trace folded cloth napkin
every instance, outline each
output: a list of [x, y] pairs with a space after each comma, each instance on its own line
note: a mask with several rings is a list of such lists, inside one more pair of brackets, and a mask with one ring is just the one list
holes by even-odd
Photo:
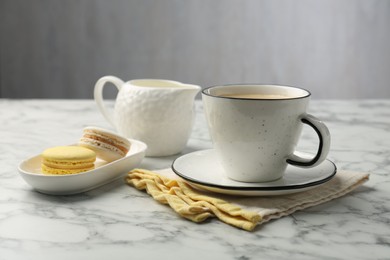
[[178, 177], [169, 169], [162, 170], [154, 172], [142, 169], [134, 169], [128, 173], [126, 179], [127, 183], [140, 190], [145, 190], [156, 200], [163, 204], [167, 204], [181, 216], [195, 222], [201, 222], [210, 217], [214, 216], [226, 223], [245, 230], [252, 231], [259, 224], [288, 215], [296, 211], [320, 204], [344, 195], [364, 183], [369, 177], [370, 174], [346, 171], [338, 171], [334, 178], [327, 182], [313, 189], [293, 194], [276, 196], [262, 197], [252, 197], [228, 196], [214, 193], [204, 192], [193, 188], [186, 182]]

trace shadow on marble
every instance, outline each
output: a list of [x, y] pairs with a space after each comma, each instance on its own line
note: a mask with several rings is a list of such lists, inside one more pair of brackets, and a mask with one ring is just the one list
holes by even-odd
[[124, 179], [125, 174], [119, 178], [111, 182], [85, 192], [75, 194], [65, 195], [56, 195], [46, 194], [38, 191], [31, 188], [26, 191], [30, 197], [36, 199], [40, 199], [53, 202], [58, 201], [78, 201], [89, 200], [103, 195], [109, 193], [114, 193], [118, 191], [122, 187], [126, 185]]

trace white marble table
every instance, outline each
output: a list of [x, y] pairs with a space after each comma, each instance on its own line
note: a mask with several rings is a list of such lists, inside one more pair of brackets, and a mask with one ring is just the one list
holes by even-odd
[[[20, 161], [51, 146], [74, 143], [79, 137], [83, 126], [94, 125], [110, 128], [98, 111], [92, 100], [0, 100], [0, 259], [190, 259], [374, 259], [390, 259], [390, 100], [334, 101], [312, 100], [309, 112], [323, 119], [329, 127], [333, 137], [330, 157], [340, 169], [371, 172], [370, 181], [346, 196], [338, 199], [259, 226], [253, 233], [232, 227], [214, 219], [202, 224], [195, 224], [178, 216], [168, 207], [155, 202], [145, 193], [128, 186], [120, 179], [97, 189], [81, 194], [69, 196], [53, 196], [41, 194], [33, 190], [18, 174], [17, 167]], [[196, 104], [197, 115], [193, 133], [184, 153], [211, 147], [210, 140], [199, 100]], [[164, 158], [145, 158], [140, 167], [151, 169], [167, 168], [176, 156]], [[300, 149], [315, 150], [315, 134], [309, 130], [303, 132], [303, 140], [299, 145]]]

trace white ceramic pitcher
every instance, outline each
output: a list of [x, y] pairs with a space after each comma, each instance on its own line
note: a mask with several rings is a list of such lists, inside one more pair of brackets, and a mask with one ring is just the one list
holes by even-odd
[[[191, 132], [194, 118], [194, 100], [196, 95], [201, 89], [199, 86], [181, 83], [176, 81], [156, 79], [138, 79], [125, 82], [118, 78], [113, 76], [106, 76], [101, 78], [96, 82], [94, 92], [94, 97], [99, 109], [103, 115], [117, 130], [121, 134], [129, 138], [136, 139], [145, 142], [148, 147], [146, 154], [148, 156], [166, 156], [176, 154], [182, 151], [186, 145]], [[111, 83], [115, 85], [119, 91], [117, 96], [113, 115], [109, 114], [103, 103], [103, 89], [106, 83]]]

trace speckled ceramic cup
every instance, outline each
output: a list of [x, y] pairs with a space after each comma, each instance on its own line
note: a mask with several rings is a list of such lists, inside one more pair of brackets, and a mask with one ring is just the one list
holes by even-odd
[[[330, 143], [330, 132], [323, 122], [306, 112], [311, 95], [309, 91], [299, 88], [286, 86], [242, 84], [243, 85], [226, 85], [207, 88], [202, 91], [202, 98], [210, 132], [215, 150], [228, 178], [244, 182], [267, 182], [281, 178], [289, 164], [299, 167], [313, 167], [321, 163], [326, 157], [329, 151]], [[294, 153], [304, 123], [310, 126], [317, 132], [319, 139], [319, 145], [317, 153], [308, 159]]]

